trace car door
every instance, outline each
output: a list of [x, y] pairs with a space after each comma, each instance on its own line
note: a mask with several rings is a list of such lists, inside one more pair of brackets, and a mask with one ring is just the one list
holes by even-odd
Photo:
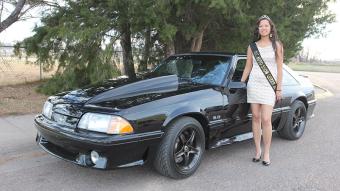
[[[227, 138], [232, 137], [236, 135], [247, 133], [252, 131], [251, 125], [252, 117], [251, 111], [250, 104], [247, 103], [247, 95], [246, 89], [232, 89], [227, 92], [223, 94], [224, 101], [222, 118], [224, 121], [224, 130], [221, 134], [221, 138]], [[234, 82], [240, 82], [246, 62], [246, 57], [237, 57], [236, 60], [235, 69], [230, 72], [229, 79]], [[283, 94], [283, 98], [281, 101], [277, 101], [274, 106], [272, 116], [272, 122], [275, 126], [281, 117], [282, 113], [282, 108], [289, 99], [290, 98]], [[292, 81], [287, 78], [287, 72], [283, 70], [283, 85], [287, 85], [287, 81]]]
[[[251, 131], [251, 117], [250, 104], [247, 103], [247, 97], [245, 88], [241, 89], [228, 89], [230, 90], [223, 93], [223, 111], [222, 118], [224, 122], [224, 128], [221, 132], [221, 138], [228, 138], [240, 134], [246, 133]], [[246, 62], [246, 57], [238, 57], [235, 61], [236, 64], [233, 70], [232, 68], [229, 75], [229, 79], [234, 82], [240, 82]]]

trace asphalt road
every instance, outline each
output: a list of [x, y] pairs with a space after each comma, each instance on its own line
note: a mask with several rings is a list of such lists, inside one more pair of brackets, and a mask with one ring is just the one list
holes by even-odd
[[332, 96], [321, 96], [317, 103], [314, 118], [308, 121], [306, 129], [302, 138], [296, 141], [281, 140], [275, 133], [272, 140], [271, 159], [272, 163], [269, 167], [265, 167], [259, 163], [250, 162], [253, 155], [253, 141], [247, 141], [210, 150], [206, 152], [200, 167], [192, 177], [182, 180], [174, 180], [161, 176], [148, 166], [106, 171], [84, 168], [56, 158], [47, 154], [39, 148], [34, 141], [36, 132], [33, 123], [33, 115], [6, 117], [0, 118], [0, 191], [15, 190], [100, 190], [215, 190], [326, 190], [340, 190], [340, 127], [339, 123], [340, 115], [340, 74], [316, 73], [305, 73], [314, 82], [332, 92]]

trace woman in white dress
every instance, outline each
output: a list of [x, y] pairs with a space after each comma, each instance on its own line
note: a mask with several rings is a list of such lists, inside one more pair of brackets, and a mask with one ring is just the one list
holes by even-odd
[[[272, 136], [272, 127], [271, 118], [274, 104], [277, 100], [281, 99], [282, 81], [283, 50], [282, 44], [279, 42], [275, 26], [271, 19], [268, 16], [264, 15], [257, 20], [254, 35], [254, 41], [257, 46], [261, 56], [276, 81], [277, 85], [275, 92], [273, 89], [254, 58], [251, 48], [248, 45], [247, 54], [247, 59], [245, 68], [241, 80], [243, 83], [249, 78], [247, 85], [247, 102], [251, 104], [252, 118], [252, 128], [255, 147], [255, 157], [253, 158], [253, 162], [259, 162], [263, 153], [263, 159], [262, 164], [266, 166], [270, 165], [270, 148]], [[264, 148], [262, 154], [261, 143], [261, 128], [262, 126], [263, 144]]]

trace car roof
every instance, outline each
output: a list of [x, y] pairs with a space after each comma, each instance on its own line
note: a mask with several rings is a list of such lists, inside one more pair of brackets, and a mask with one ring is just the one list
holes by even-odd
[[206, 55], [223, 56], [246, 56], [246, 54], [244, 53], [236, 53], [230, 52], [214, 51], [201, 51], [199, 52], [194, 52], [182, 53], [171, 55], [172, 56], [178, 56], [195, 55]]

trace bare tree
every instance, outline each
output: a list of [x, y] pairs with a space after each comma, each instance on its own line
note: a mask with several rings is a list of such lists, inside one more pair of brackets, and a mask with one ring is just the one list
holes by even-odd
[[[20, 17], [23, 10], [24, 6], [26, 2], [26, 0], [18, 0], [15, 5], [15, 8], [8, 17], [4, 20], [0, 22], [0, 33], [6, 29], [7, 28], [14, 23], [19, 20]], [[1, 9], [0, 16], [2, 16], [4, 9], [4, 1], [2, 1], [1, 4]]]
[[[11, 25], [17, 21], [25, 19], [30, 18], [30, 16], [27, 16], [28, 12], [34, 8], [40, 6], [45, 6], [54, 7], [59, 5], [57, 3], [52, 1], [53, 0], [0, 0], [0, 33], [6, 29]], [[4, 19], [2, 18], [6, 15], [9, 15]]]

